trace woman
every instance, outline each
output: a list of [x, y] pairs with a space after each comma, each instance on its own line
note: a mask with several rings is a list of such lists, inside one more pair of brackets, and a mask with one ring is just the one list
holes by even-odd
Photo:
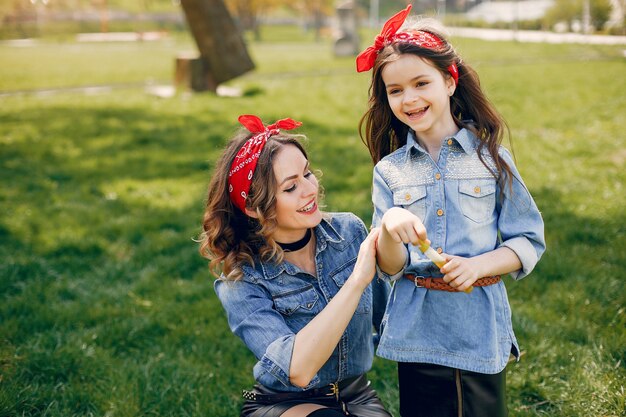
[[306, 153], [296, 136], [280, 132], [298, 127], [300, 123], [286, 118], [266, 127], [257, 116], [244, 115], [238, 119], [247, 128], [231, 140], [217, 164], [209, 186], [200, 252], [211, 261], [209, 266], [221, 276], [215, 283], [215, 290], [227, 314], [230, 327], [258, 359], [253, 371], [257, 383], [252, 391], [245, 391], [241, 415], [257, 417], [328, 416], [390, 417], [364, 375], [371, 367], [373, 356], [373, 322], [379, 322], [386, 300], [387, 288], [382, 281], [372, 279], [375, 273], [375, 246], [378, 230], [368, 233], [361, 220], [349, 213], [322, 213], [319, 209], [319, 185], [310, 167]]

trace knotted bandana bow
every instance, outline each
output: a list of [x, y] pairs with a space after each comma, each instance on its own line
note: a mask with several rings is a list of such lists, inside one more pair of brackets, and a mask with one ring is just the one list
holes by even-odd
[[260, 118], [253, 115], [241, 115], [238, 119], [241, 124], [254, 135], [246, 141], [237, 154], [232, 162], [228, 180], [229, 186], [229, 193], [231, 201], [245, 214], [245, 204], [259, 157], [267, 141], [270, 137], [279, 133], [280, 129], [289, 130], [294, 129], [300, 126], [301, 122], [295, 121], [289, 118], [279, 120], [272, 124], [264, 126]]
[[[423, 48], [435, 50], [442, 48], [444, 45], [443, 41], [436, 35], [425, 31], [405, 32], [397, 33], [411, 10], [411, 5], [409, 4], [406, 9], [399, 12], [390, 18], [384, 25], [380, 34], [376, 36], [375, 40], [373, 45], [367, 48], [357, 56], [356, 61], [357, 72], [369, 71], [374, 66], [377, 55], [385, 46], [395, 42], [408, 43], [416, 45]], [[458, 84], [458, 69], [455, 63], [447, 67], [456, 84]]]

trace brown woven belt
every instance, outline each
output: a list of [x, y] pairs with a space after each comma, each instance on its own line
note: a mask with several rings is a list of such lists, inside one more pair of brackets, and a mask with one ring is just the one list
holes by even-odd
[[[433, 290], [437, 290], [451, 292], [457, 292], [459, 291], [444, 281], [442, 277], [424, 277], [411, 274], [407, 274], [403, 277], [415, 283], [416, 287], [420, 287]], [[487, 286], [495, 284], [501, 280], [500, 274], [495, 276], [492, 276], [481, 278], [474, 282], [473, 286], [476, 287]]]

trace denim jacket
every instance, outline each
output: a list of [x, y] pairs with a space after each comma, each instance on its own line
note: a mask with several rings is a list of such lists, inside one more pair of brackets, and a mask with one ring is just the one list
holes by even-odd
[[[536, 205], [521, 178], [508, 151], [501, 147], [499, 152], [513, 172], [512, 189], [506, 182], [502, 194], [494, 177], [479, 159], [477, 151], [478, 139], [469, 130], [461, 129], [456, 135], [444, 139], [437, 162], [416, 141], [412, 132], [408, 135], [407, 144], [384, 158], [375, 166], [373, 180], [374, 226], [378, 226], [384, 213], [393, 206], [407, 208], [424, 222], [432, 248], [453, 255], [471, 257], [505, 246], [514, 251], [521, 261], [522, 268], [510, 274], [515, 279], [521, 279], [532, 271], [545, 249], [543, 220]], [[475, 287], [471, 293], [454, 293], [418, 288], [412, 281], [398, 278], [407, 273], [428, 277], [442, 276], [437, 267], [425, 257], [417, 247], [409, 244], [407, 266], [391, 280], [396, 279], [383, 321], [383, 328], [377, 355], [397, 361], [430, 363], [488, 374], [499, 373], [506, 366], [510, 353], [519, 356], [519, 348], [512, 328], [510, 308], [504, 282], [484, 287]], [[496, 166], [486, 149], [482, 156], [493, 170]]]
[[[231, 330], [239, 337], [254, 354], [258, 361], [253, 370], [254, 377], [261, 384], [272, 389], [282, 391], [298, 391], [303, 389], [290, 383], [289, 372], [295, 335], [319, 313], [337, 293], [353, 271], [361, 243], [367, 235], [367, 229], [359, 218], [349, 213], [333, 213], [327, 215], [315, 229], [317, 278], [286, 261], [278, 264], [263, 262], [256, 258], [253, 266], [247, 265], [243, 266], [244, 277], [238, 281], [216, 280], [214, 288], [226, 312]], [[385, 281], [374, 279], [363, 294], [354, 314], [332, 355], [314, 377], [306, 389], [325, 385], [367, 372], [371, 368], [374, 351], [374, 326], [376, 330], [384, 312], [389, 286]]]

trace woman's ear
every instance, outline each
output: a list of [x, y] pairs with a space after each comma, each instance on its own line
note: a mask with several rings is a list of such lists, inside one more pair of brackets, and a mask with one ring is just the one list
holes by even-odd
[[245, 214], [250, 217], [253, 218], [258, 219], [259, 216], [256, 210], [249, 209], [247, 206], [245, 209]]

